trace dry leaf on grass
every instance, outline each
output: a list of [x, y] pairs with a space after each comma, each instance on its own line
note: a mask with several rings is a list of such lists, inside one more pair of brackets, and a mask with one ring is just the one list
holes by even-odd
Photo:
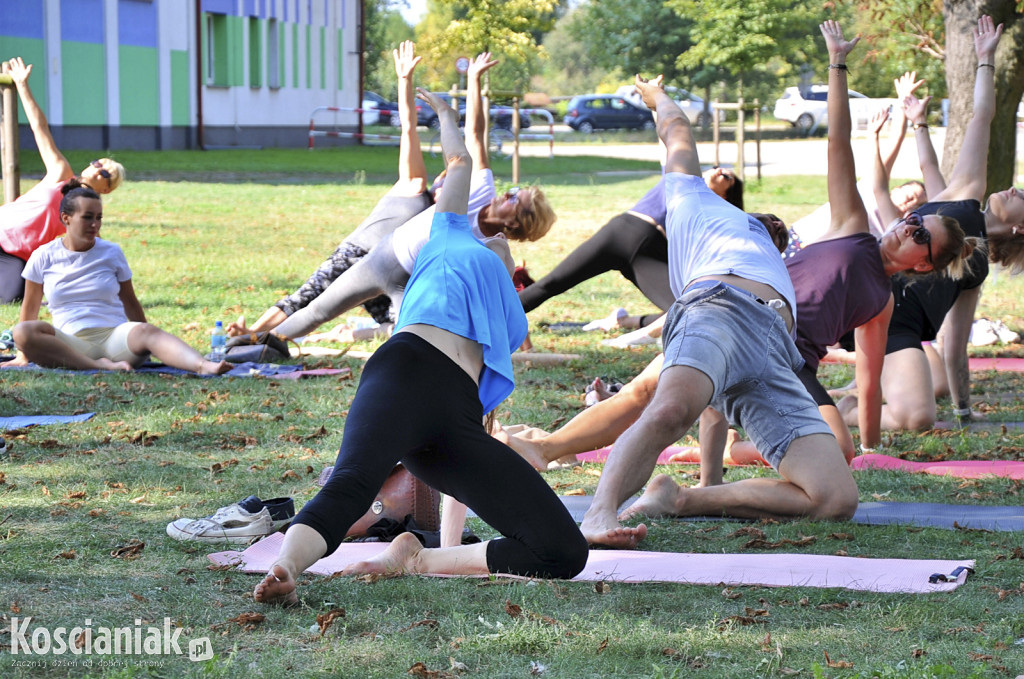
[[148, 599], [145, 597], [136, 593], [129, 591], [128, 593], [135, 599], [138, 601], [143, 602], [148, 602]]
[[840, 661], [842, 660], [832, 661], [827, 652], [823, 651], [824, 656], [826, 661], [826, 665], [831, 668], [835, 668], [850, 669], [854, 667], [854, 663], [847, 661]]
[[218, 624], [212, 625], [210, 629], [216, 629], [230, 624], [235, 623], [245, 631], [251, 631], [255, 629], [257, 625], [265, 620], [265, 615], [254, 612], [245, 612]]
[[610, 592], [611, 588], [608, 584], [603, 581], [597, 581], [594, 586], [594, 591], [599, 594], [606, 594]]
[[320, 630], [320, 637], [322, 638], [326, 632], [334, 623], [337, 618], [344, 618], [346, 614], [345, 609], [341, 608], [333, 608], [327, 614], [321, 613], [316, 615], [316, 620]]
[[506, 600], [504, 610], [510, 617], [514, 618], [518, 618], [522, 616], [522, 611], [521, 607], [515, 604], [512, 604], [510, 600]]
[[127, 543], [114, 549], [110, 554], [112, 557], [127, 560], [134, 560], [139, 558], [145, 547], [145, 543], [137, 539], [133, 538]]
[[283, 473], [280, 479], [282, 482], [287, 480], [292, 479], [296, 480], [300, 478], [299, 474], [293, 470], [290, 469]]
[[71, 560], [76, 559], [77, 555], [74, 549], [70, 549], [60, 553], [54, 556], [52, 560], [60, 559]]
[[66, 495], [66, 499], [84, 499], [88, 496], [85, 491], [77, 491], [75, 492], [71, 492]]
[[764, 624], [768, 622], [767, 619], [750, 616], [732, 615], [719, 620], [716, 626], [719, 631], [723, 631], [729, 627], [731, 623], [736, 623], [743, 626], [747, 626], [755, 624]]
[[423, 662], [418, 662], [409, 668], [407, 674], [417, 677], [421, 677], [425, 679], [444, 679], [455, 676], [448, 673], [437, 670], [429, 670]]
[[608, 637], [605, 637], [598, 646], [596, 650], [596, 654], [601, 654], [607, 648], [609, 639]]
[[786, 538], [781, 539], [775, 542], [771, 542], [763, 539], [753, 539], [741, 546], [741, 549], [776, 549], [785, 546], [794, 546], [799, 547], [811, 545], [818, 539], [814, 536], [804, 536], [797, 540]]
[[732, 600], [736, 599], [741, 597], [741, 593], [735, 591], [731, 588], [727, 587], [728, 588], [723, 589], [721, 593], [723, 597]]
[[582, 496], [586, 495], [586, 491], [581, 488], [576, 488], [565, 492], [563, 495], [570, 496]]
[[16, 615], [21, 613], [21, 609], [17, 601], [15, 601], [11, 603], [10, 607], [10, 611]]

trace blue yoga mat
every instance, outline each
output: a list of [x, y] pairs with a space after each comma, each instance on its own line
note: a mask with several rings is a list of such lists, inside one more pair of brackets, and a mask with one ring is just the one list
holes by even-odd
[[[232, 370], [222, 375], [202, 375], [168, 366], [161, 363], [146, 362], [134, 370], [138, 373], [153, 373], [179, 375], [204, 378], [227, 377], [243, 377], [262, 376], [266, 377], [290, 373], [303, 370], [303, 365], [288, 365], [248, 362], [236, 364]], [[34, 364], [7, 368], [3, 370], [31, 370], [36, 371], [49, 370], [71, 374], [93, 374], [112, 371], [49, 369], [40, 367]]]
[[45, 425], [63, 423], [79, 422], [87, 420], [93, 417], [96, 413], [84, 413], [76, 415], [32, 415], [0, 417], [0, 430], [4, 430], [17, 429], [35, 425]]

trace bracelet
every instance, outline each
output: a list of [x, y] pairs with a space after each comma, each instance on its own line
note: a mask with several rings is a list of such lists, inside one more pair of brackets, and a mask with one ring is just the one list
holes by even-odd
[[994, 64], [984, 63], [979, 63], [977, 68], [988, 67], [986, 68], [991, 68], [994, 73], [995, 68]]
[[928, 126], [929, 127], [927, 123], [916, 123], [912, 124], [912, 129], [916, 131], [916, 130], [921, 129], [928, 129]]
[[844, 71], [848, 71], [848, 68], [846, 64], [829, 64], [828, 69], [831, 70]]
[[953, 409], [953, 414], [957, 417], [961, 417], [959, 418], [970, 416], [971, 412], [972, 412], [970, 407], [965, 408], [957, 408]]

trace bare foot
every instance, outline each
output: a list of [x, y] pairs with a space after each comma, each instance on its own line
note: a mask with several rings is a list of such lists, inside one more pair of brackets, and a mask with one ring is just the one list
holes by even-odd
[[106, 358], [96, 358], [97, 368], [102, 370], [117, 371], [124, 371], [129, 372], [134, 370], [131, 364], [125, 361], [118, 361], [116, 362]]
[[646, 537], [647, 531], [645, 524], [639, 524], [635, 527], [614, 526], [604, 530], [590, 531], [585, 526], [581, 526], [581, 531], [589, 544], [604, 547], [619, 549], [635, 549], [640, 541]]
[[294, 578], [287, 569], [280, 565], [273, 565], [263, 580], [255, 587], [253, 595], [256, 602], [286, 607], [299, 604], [295, 591], [296, 585]]
[[417, 568], [418, 556], [424, 547], [412, 533], [406, 532], [401, 534], [390, 543], [386, 550], [373, 559], [351, 564], [340, 573], [347, 576], [375, 573], [392, 576], [411, 574], [419, 572]]
[[251, 333], [250, 329], [246, 327], [246, 320], [244, 314], [238, 317], [237, 321], [229, 323], [226, 330], [228, 336], [233, 337]]
[[220, 375], [228, 372], [235, 367], [235, 365], [226, 361], [215, 362], [204, 359], [197, 373], [203, 375]]
[[505, 436], [503, 441], [511, 448], [539, 471], [547, 471], [549, 461], [545, 458], [542, 448], [537, 440], [530, 440], [518, 437], [519, 436]]
[[327, 342], [336, 342], [349, 343], [354, 341], [353, 330], [344, 324], [338, 324], [326, 332], [318, 333], [311, 333], [305, 337], [304, 343]]
[[681, 487], [672, 480], [668, 475], [660, 474], [650, 481], [642, 496], [629, 507], [621, 512], [618, 518], [622, 521], [638, 516], [643, 516], [651, 518], [662, 516], [677, 516], [676, 501], [681, 491]]
[[612, 397], [614, 393], [603, 381], [599, 376], [588, 386], [585, 392], [585, 405], [588, 407]]
[[30, 361], [23, 355], [19, 352], [15, 358], [4, 362], [0, 364], [0, 368], [17, 367], [30, 365]]

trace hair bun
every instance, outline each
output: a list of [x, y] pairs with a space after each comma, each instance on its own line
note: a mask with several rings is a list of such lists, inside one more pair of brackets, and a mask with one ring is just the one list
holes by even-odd
[[69, 192], [75, 189], [80, 188], [85, 186], [78, 177], [72, 177], [61, 187], [61, 191], [62, 195], [66, 196]]

